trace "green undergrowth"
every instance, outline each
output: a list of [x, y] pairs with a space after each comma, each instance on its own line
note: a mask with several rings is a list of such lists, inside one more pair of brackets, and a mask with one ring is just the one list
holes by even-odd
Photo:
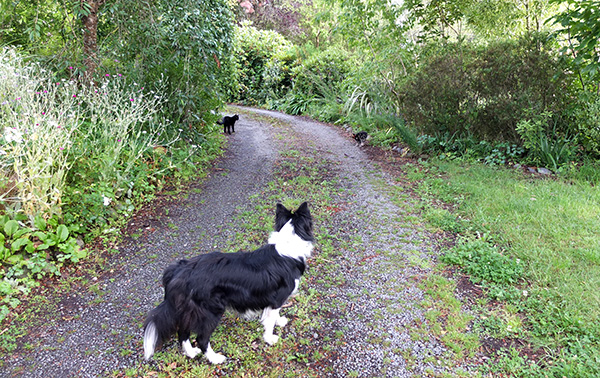
[[[111, 256], [119, 252], [112, 247], [118, 244], [121, 237], [120, 231], [135, 211], [154, 199], [157, 194], [172, 195], [184, 190], [191, 180], [201, 180], [205, 178], [210, 162], [219, 156], [225, 139], [214, 133], [210, 137], [210, 147], [198, 156], [189, 156], [178, 163], [172, 159], [170, 166], [171, 172], [161, 176], [163, 183], [150, 188], [141, 195], [134, 190], [130, 199], [119, 201], [113, 201], [114, 208], [126, 208], [126, 211], [114, 211], [104, 219], [105, 223], [103, 229], [98, 228], [93, 239], [88, 240], [91, 247], [78, 250], [75, 229], [57, 223], [55, 217], [46, 221], [39, 216], [34, 219], [35, 230], [5, 217], [0, 217], [0, 241], [7, 241], [19, 248], [28, 249], [30, 245], [35, 247], [36, 255], [32, 257], [22, 258], [22, 262], [3, 265], [5, 272], [4, 279], [0, 283], [0, 316], [2, 326], [0, 334], [0, 354], [13, 352], [20, 346], [24, 348], [41, 347], [40, 345], [22, 345], [22, 341], [29, 331], [43, 325], [39, 323], [48, 320], [48, 315], [56, 312], [64, 294], [76, 290], [81, 292], [94, 291], [94, 282], [100, 275], [114, 272], [115, 268]], [[80, 211], [79, 216], [85, 216], [90, 212], [102, 217], [104, 206], [101, 201], [92, 205], [85, 211]], [[84, 200], [80, 205], [86, 207]], [[96, 293], [100, 299], [102, 294]]]
[[420, 206], [425, 219], [433, 231], [448, 232], [459, 235], [455, 245], [446, 249], [440, 260], [449, 266], [458, 266], [484, 294], [473, 299], [473, 309], [478, 315], [473, 321], [473, 327], [481, 339], [497, 339], [502, 346], [480, 370], [485, 374], [525, 377], [597, 377], [600, 372], [600, 300], [597, 295], [600, 279], [600, 189], [583, 182], [567, 182], [563, 180], [526, 176], [519, 171], [437, 160], [429, 163], [405, 166], [408, 179], [417, 183], [417, 191], [422, 199]]

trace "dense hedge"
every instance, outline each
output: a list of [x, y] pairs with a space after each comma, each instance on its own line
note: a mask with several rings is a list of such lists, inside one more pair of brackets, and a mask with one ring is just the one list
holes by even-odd
[[235, 80], [231, 84], [232, 90], [230, 100], [252, 105], [262, 105], [269, 99], [281, 97], [288, 91], [291, 86], [290, 71], [295, 59], [291, 43], [275, 31], [269, 31], [259, 30], [248, 24], [236, 27], [235, 36], [235, 62], [237, 70]]
[[526, 38], [516, 41], [503, 41], [480, 47], [459, 43], [446, 45], [431, 52], [420, 68], [402, 89], [401, 94], [404, 114], [410, 122], [426, 133], [469, 133], [485, 140], [501, 140], [517, 142], [521, 139], [515, 129], [518, 122], [543, 113], [562, 114], [568, 105], [568, 83], [558, 60], [553, 57], [538, 38]]

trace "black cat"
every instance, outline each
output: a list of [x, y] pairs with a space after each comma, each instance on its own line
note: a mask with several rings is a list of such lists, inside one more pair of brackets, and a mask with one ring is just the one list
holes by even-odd
[[363, 146], [365, 142], [369, 139], [369, 137], [368, 133], [364, 131], [361, 131], [353, 135], [353, 137], [357, 143], [358, 146]]
[[239, 120], [239, 116], [237, 114], [233, 116], [224, 116], [221, 121], [217, 121], [217, 124], [222, 125], [223, 125], [224, 129], [224, 133], [230, 134], [235, 131], [234, 126], [236, 121]]

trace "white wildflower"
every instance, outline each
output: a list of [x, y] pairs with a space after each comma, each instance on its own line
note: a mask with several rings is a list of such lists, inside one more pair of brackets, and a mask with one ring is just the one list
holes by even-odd
[[11, 127], [7, 127], [6, 129], [5, 127], [5, 136], [4, 134], [5, 139], [8, 143], [12, 142], [21, 143], [22, 141], [22, 135], [23, 133], [16, 128]]
[[110, 197], [107, 197], [103, 195], [103, 202], [104, 206], [106, 206], [110, 205], [110, 204], [112, 200]]

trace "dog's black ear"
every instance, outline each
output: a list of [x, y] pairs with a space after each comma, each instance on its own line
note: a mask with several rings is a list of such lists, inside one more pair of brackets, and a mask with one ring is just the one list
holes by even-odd
[[294, 229], [295, 233], [299, 236], [304, 240], [309, 241], [314, 241], [313, 231], [313, 227], [312, 218], [308, 206], [308, 202], [303, 202], [294, 213], [292, 222], [293, 222]]
[[291, 219], [292, 215], [292, 213], [280, 203], [278, 203], [276, 207], [275, 226], [275, 231], [279, 232], [284, 225]]
[[303, 202], [298, 208], [295, 212], [295, 214], [302, 216], [309, 217], [311, 217], [307, 202]]

